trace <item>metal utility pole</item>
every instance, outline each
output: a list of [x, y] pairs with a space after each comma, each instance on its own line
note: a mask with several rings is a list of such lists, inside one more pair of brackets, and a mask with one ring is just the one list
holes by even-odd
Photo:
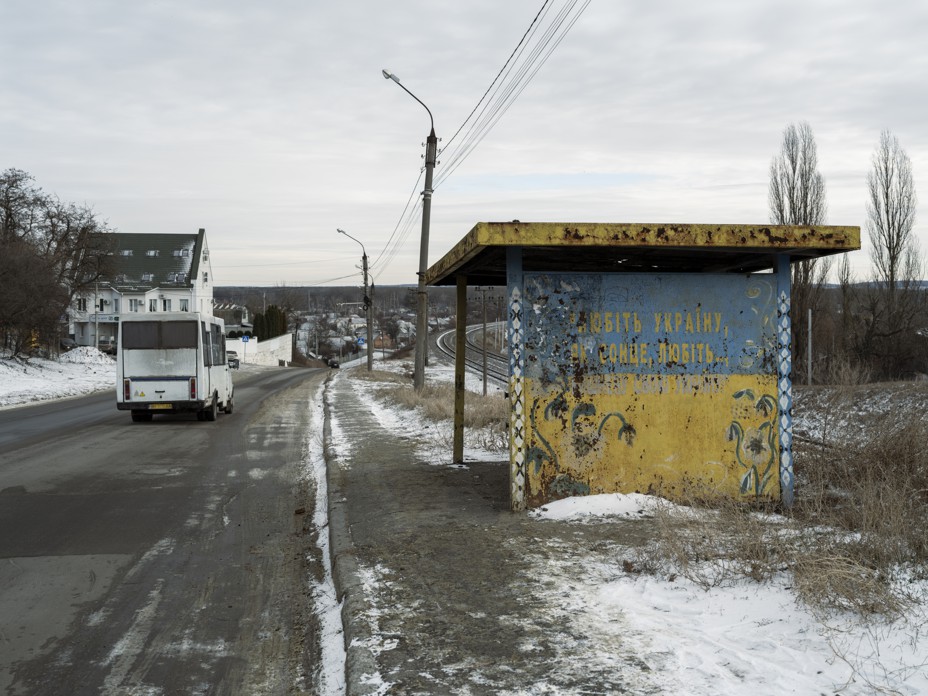
[[488, 370], [487, 355], [487, 292], [489, 288], [485, 287], [479, 287], [478, 289], [482, 294], [482, 310], [483, 316], [482, 321], [483, 325], [482, 330], [482, 359], [483, 381], [483, 396], [487, 395]]
[[437, 157], [437, 141], [432, 113], [424, 103], [402, 84], [397, 76], [386, 70], [382, 70], [383, 77], [395, 82], [427, 110], [430, 118], [431, 128], [426, 143], [425, 168], [425, 186], [422, 193], [423, 199], [422, 226], [418, 275], [416, 338], [414, 373], [414, 387], [417, 392], [421, 391], [425, 384], [424, 369], [427, 363], [428, 337], [428, 299], [425, 281], [428, 257], [428, 244], [433, 177], [433, 172]]
[[366, 319], [367, 361], [367, 368], [369, 372], [373, 370], [373, 297], [374, 293], [373, 288], [373, 282], [368, 283], [368, 260], [366, 254], [362, 258], [363, 262], [365, 279], [365, 297]]
[[365, 247], [362, 242], [341, 229], [337, 229], [337, 232], [357, 242], [362, 247], [362, 267], [364, 287], [364, 307], [366, 315], [367, 367], [369, 373], [373, 368], [373, 304], [368, 281], [368, 258]]

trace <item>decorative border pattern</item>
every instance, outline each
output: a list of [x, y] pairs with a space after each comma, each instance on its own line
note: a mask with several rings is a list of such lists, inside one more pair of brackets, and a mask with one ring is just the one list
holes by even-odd
[[791, 507], [794, 499], [794, 475], [792, 451], [792, 405], [791, 360], [790, 271], [788, 256], [784, 264], [781, 259], [778, 275], [777, 334], [777, 342], [779, 429], [781, 502], [787, 507]]
[[525, 510], [526, 463], [525, 458], [525, 431], [526, 415], [524, 386], [523, 317], [521, 290], [521, 283], [511, 283], [508, 312], [508, 339], [510, 363], [509, 383], [511, 412], [510, 421], [510, 475], [511, 491], [510, 498], [511, 508], [515, 511]]

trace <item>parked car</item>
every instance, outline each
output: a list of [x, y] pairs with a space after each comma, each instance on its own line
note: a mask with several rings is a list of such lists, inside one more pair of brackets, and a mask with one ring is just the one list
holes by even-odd
[[98, 342], [98, 349], [102, 352], [109, 355], [115, 355], [117, 351], [117, 343], [112, 339], [100, 339]]
[[236, 350], [228, 350], [227, 353], [227, 358], [229, 367], [237, 370], [240, 366], [240, 360]]
[[330, 358], [327, 362], [327, 365], [331, 368], [339, 368], [340, 366], [339, 361], [334, 358]]

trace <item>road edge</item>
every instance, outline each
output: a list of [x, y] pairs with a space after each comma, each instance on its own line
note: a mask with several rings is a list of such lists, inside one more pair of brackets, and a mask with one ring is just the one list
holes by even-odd
[[328, 493], [329, 531], [329, 550], [333, 581], [337, 598], [340, 603], [346, 659], [345, 670], [346, 696], [364, 696], [377, 692], [379, 670], [373, 653], [370, 648], [372, 633], [368, 624], [362, 617], [368, 615], [370, 607], [363, 590], [363, 583], [360, 577], [355, 549], [347, 520], [347, 505], [340, 483], [340, 472], [332, 445], [331, 432], [331, 409], [329, 395], [333, 393], [330, 388], [334, 376], [330, 376], [325, 380], [324, 399], [323, 451], [326, 467], [326, 476]]

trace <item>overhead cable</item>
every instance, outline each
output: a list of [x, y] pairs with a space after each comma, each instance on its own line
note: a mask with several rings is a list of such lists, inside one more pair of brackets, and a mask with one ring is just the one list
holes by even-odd
[[[491, 101], [483, 106], [476, 120], [468, 128], [463, 141], [458, 143], [448, 162], [447, 147], [443, 152], [446, 160], [434, 188], [438, 188], [471, 153], [512, 105], [549, 58], [588, 6], [592, 0], [583, 0], [582, 5], [577, 9], [580, 0], [570, 0], [555, 16], [552, 22], [541, 34], [524, 59], [528, 46], [523, 46], [516, 51], [517, 62], [522, 61], [518, 66], [512, 65], [502, 71], [505, 77], [502, 83], [487, 91], [493, 95]], [[527, 33], [531, 40], [539, 33], [539, 27], [534, 23]], [[547, 1], [539, 14], [543, 19], [547, 14]]]

